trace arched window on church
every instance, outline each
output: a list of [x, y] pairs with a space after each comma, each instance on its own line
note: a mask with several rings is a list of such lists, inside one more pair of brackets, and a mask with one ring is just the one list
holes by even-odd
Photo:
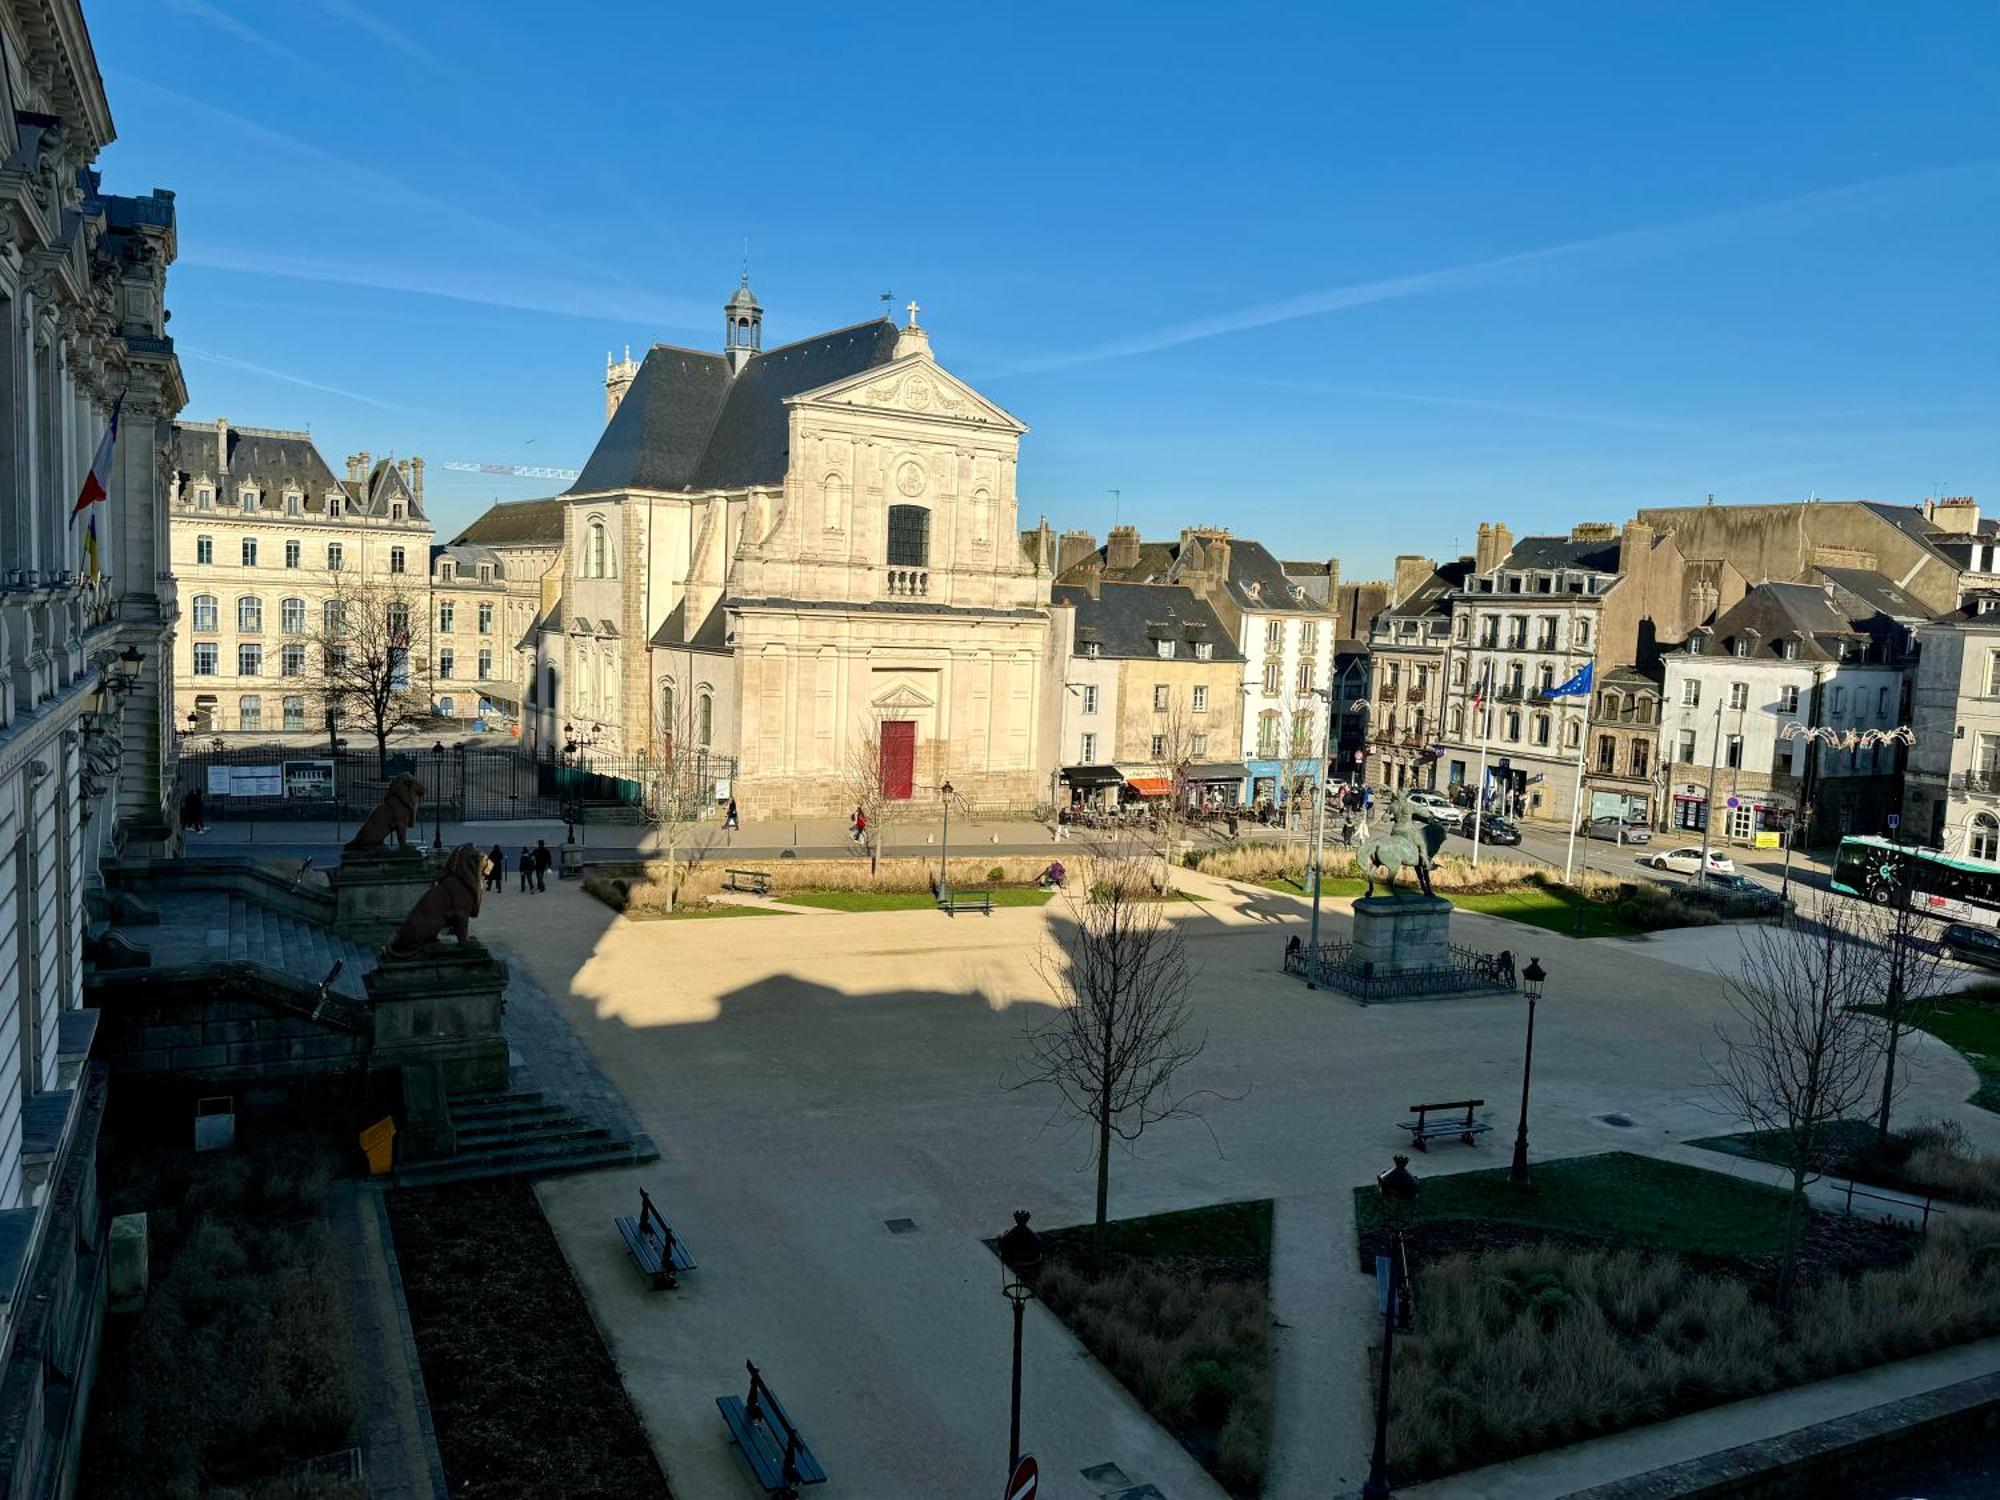
[[606, 525], [601, 518], [592, 518], [588, 523], [586, 537], [584, 564], [584, 576], [591, 578], [611, 578], [616, 576], [615, 565], [609, 543]]
[[847, 491], [845, 482], [839, 473], [828, 473], [822, 480], [822, 504], [824, 528], [829, 531], [845, 531], [847, 522]]
[[711, 692], [705, 687], [701, 691], [699, 697], [697, 734], [699, 747], [707, 750], [712, 744], [713, 715], [712, 711], [713, 701]]

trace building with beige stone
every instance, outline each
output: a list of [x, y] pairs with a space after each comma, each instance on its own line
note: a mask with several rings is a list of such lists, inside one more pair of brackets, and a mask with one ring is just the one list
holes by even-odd
[[432, 547], [430, 561], [430, 599], [433, 654], [431, 688], [439, 717], [484, 726], [490, 732], [517, 739], [521, 731], [524, 667], [517, 646], [533, 622], [534, 603], [509, 591], [510, 559], [497, 550], [476, 543], [459, 542]]
[[222, 420], [175, 424], [169, 454], [170, 558], [185, 611], [173, 645], [175, 690], [189, 730], [226, 737], [326, 731], [325, 681], [313, 654], [334, 595], [358, 587], [408, 595], [415, 653], [429, 650], [416, 626], [428, 610], [432, 529], [422, 507], [423, 459], [375, 461], [367, 452], [348, 457], [346, 479], [336, 477], [305, 432], [239, 426]]
[[1421, 556], [1399, 555], [1387, 605], [1373, 618], [1368, 639], [1368, 683], [1360, 704], [1367, 730], [1363, 767], [1367, 783], [1382, 789], [1429, 789], [1438, 786], [1438, 746], [1444, 732], [1447, 658], [1451, 643], [1452, 599], [1474, 567], [1469, 557], [1438, 565]]
[[[736, 797], [745, 817], [838, 813], [853, 804], [854, 758], [863, 744], [879, 743], [883, 782], [906, 797], [932, 797], [946, 780], [975, 808], [1027, 808], [1045, 800], [1052, 731], [1046, 725], [1050, 567], [1019, 544], [1015, 469], [1024, 425], [940, 365], [913, 310], [905, 327], [883, 319], [765, 349], [761, 309], [746, 283], [727, 300], [720, 352], [657, 345], [607, 371], [607, 427], [579, 477], [563, 496], [559, 563], [543, 579], [533, 649], [528, 745], [543, 758], [559, 753], [564, 723], [587, 729], [591, 755], [630, 758], [654, 751], [679, 724], [734, 775], [715, 792]], [[488, 516], [464, 534], [491, 545]]]

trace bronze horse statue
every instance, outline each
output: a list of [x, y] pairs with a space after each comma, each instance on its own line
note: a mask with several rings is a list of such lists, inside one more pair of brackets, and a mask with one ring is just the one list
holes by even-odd
[[1395, 880], [1398, 870], [1406, 866], [1414, 869], [1424, 895], [1433, 895], [1430, 877], [1431, 865], [1445, 842], [1446, 834], [1442, 825], [1418, 819], [1406, 792], [1398, 791], [1390, 801], [1391, 827], [1387, 833], [1362, 843], [1356, 856], [1367, 885], [1364, 897], [1373, 897], [1377, 868], [1383, 872], [1382, 879], [1390, 894], [1397, 895]]

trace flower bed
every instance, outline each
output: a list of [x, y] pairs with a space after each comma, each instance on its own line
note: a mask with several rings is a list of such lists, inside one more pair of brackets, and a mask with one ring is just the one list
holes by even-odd
[[1084, 1345], [1234, 1496], [1256, 1496], [1262, 1488], [1271, 1405], [1268, 1284], [1272, 1209], [1267, 1199], [1107, 1224], [1105, 1267], [1101, 1274], [1091, 1271], [1089, 1224], [1042, 1234], [1043, 1264], [1034, 1277], [1035, 1291]]

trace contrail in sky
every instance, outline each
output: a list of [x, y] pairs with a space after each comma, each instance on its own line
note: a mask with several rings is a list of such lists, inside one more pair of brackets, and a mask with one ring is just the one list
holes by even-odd
[[177, 351], [184, 356], [244, 371], [316, 391], [331, 394], [385, 410], [409, 412], [415, 409], [388, 402], [341, 387], [312, 380], [235, 357], [180, 344]]

